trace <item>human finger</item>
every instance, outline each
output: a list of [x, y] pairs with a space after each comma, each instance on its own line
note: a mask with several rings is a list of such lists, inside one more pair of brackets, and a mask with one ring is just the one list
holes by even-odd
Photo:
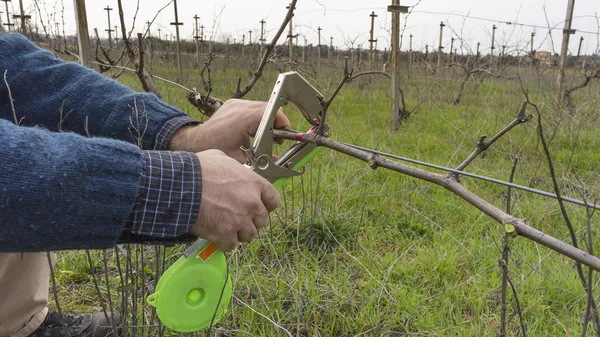
[[275, 128], [291, 128], [291, 124], [289, 120], [285, 114], [284, 113], [282, 108], [280, 107], [277, 112], [276, 114], [276, 118], [274, 124]]
[[[274, 127], [278, 129], [285, 128], [291, 128], [291, 123], [287, 117], [283, 112], [283, 108], [282, 110], [281, 106], [277, 112], [276, 117], [274, 124]], [[280, 145], [283, 144], [284, 140], [282, 139], [278, 139], [277, 138], [276, 143]]]
[[254, 224], [249, 224], [243, 228], [239, 231], [237, 233], [237, 237], [239, 242], [251, 242], [257, 234], [258, 233], [257, 229]]
[[262, 186], [261, 197], [262, 201], [268, 213], [272, 211], [279, 205], [280, 201], [280, 196], [278, 192], [272, 184], [266, 180], [265, 181]]
[[[279, 108], [276, 114], [276, 118], [274, 124], [274, 128], [291, 128], [291, 124], [289, 120], [283, 111], [283, 107], [279, 107]], [[242, 101], [247, 103], [247, 109], [252, 109], [261, 114], [261, 119], [263, 114], [267, 107], [268, 102], [260, 101]]]
[[268, 224], [269, 220], [269, 214], [266, 208], [262, 208], [262, 210], [257, 213], [254, 217], [253, 220], [254, 226], [258, 229], [260, 229], [264, 227]]
[[218, 246], [225, 252], [228, 252], [236, 248], [239, 243], [238, 238], [235, 234], [234, 236], [229, 236], [218, 241], [217, 242]]

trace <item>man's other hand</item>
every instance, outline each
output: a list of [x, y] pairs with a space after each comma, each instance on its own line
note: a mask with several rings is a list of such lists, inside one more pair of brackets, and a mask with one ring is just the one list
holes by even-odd
[[259, 229], [267, 225], [269, 218], [269, 213], [277, 207], [280, 201], [280, 195], [270, 182], [218, 150], [208, 150], [196, 154], [201, 162], [202, 180], [202, 194], [199, 215], [195, 225], [189, 232], [193, 235], [216, 242], [223, 251], [229, 251], [235, 248], [239, 242], [249, 242], [256, 236]]
[[[240, 148], [242, 146], [248, 148], [250, 144], [250, 137], [254, 137], [266, 108], [267, 102], [230, 99], [204, 124], [183, 127], [177, 130], [171, 140], [169, 149], [173, 151], [201, 152], [210, 149], [217, 149], [241, 163], [246, 163], [246, 158]], [[277, 113], [274, 125], [275, 128], [291, 128], [290, 122], [280, 109]]]

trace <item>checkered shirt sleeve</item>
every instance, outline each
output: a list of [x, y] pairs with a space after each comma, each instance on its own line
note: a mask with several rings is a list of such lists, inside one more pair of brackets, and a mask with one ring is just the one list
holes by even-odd
[[155, 146], [154, 150], [164, 151], [168, 150], [169, 144], [172, 137], [176, 130], [183, 126], [191, 124], [197, 124], [202, 123], [195, 119], [191, 118], [187, 116], [178, 116], [180, 117], [175, 117], [167, 121], [161, 128], [158, 133], [156, 137]]
[[144, 163], [144, 172], [139, 194], [131, 215], [124, 229], [127, 234], [157, 238], [171, 238], [183, 236], [193, 227], [199, 212], [201, 195], [201, 172], [199, 159], [194, 153], [186, 152], [152, 151], [143, 151]]
[[198, 215], [200, 205], [202, 186], [200, 163], [196, 155], [189, 152], [171, 152], [167, 151], [171, 139], [176, 130], [185, 125], [201, 123], [197, 120], [186, 116], [172, 118], [166, 122], [159, 131], [156, 138], [154, 151], [143, 151], [143, 176], [138, 197], [129, 218], [124, 227], [120, 242], [134, 242], [157, 243], [169, 241], [190, 241], [188, 230], [192, 228]]

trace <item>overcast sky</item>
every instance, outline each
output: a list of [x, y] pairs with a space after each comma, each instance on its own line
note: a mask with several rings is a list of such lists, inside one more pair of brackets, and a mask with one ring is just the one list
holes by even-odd
[[[408, 36], [413, 33], [413, 50], [424, 50], [427, 44], [431, 50], [437, 48], [440, 22], [445, 22], [443, 43], [448, 51], [451, 37], [462, 38], [464, 51], [470, 47], [474, 50], [477, 42], [481, 42], [481, 53], [489, 53], [492, 27], [496, 23], [496, 43], [499, 47], [506, 44], [507, 52], [528, 49], [531, 32], [536, 31], [534, 49], [559, 52], [565, 15], [568, 0], [402, 0], [401, 5], [414, 6], [410, 16], [402, 15], [401, 22], [404, 37], [402, 50], [408, 49]], [[391, 16], [385, 10], [392, 0], [298, 0], [296, 13], [293, 23], [301, 45], [308, 43], [317, 44], [317, 27], [321, 26], [323, 45], [332, 37], [334, 46], [343, 47], [353, 43], [368, 49], [371, 10], [378, 16], [375, 22], [375, 35], [378, 40], [378, 50], [389, 46], [389, 32]], [[240, 41], [245, 34], [248, 43], [248, 31], [252, 29], [253, 43], [259, 37], [261, 18], [266, 21], [267, 39], [272, 36], [285, 15], [288, 0], [178, 0], [179, 20], [185, 23], [180, 30], [182, 39], [192, 39], [195, 13], [200, 17], [200, 23], [206, 27], [204, 34], [220, 40]], [[593, 53], [597, 50], [599, 25], [595, 16], [600, 10], [600, 0], [577, 0], [574, 13], [573, 28], [579, 31], [571, 37], [570, 52], [576, 55], [580, 37], [584, 37], [582, 53]], [[116, 10], [111, 11], [111, 26], [119, 25], [116, 0], [87, 0], [87, 6], [90, 34], [95, 27], [106, 37], [107, 12], [102, 9], [108, 5]], [[73, 0], [39, 0], [39, 7], [46, 23], [49, 16], [54, 16], [60, 21], [64, 2], [64, 19], [68, 35], [75, 32]], [[151, 20], [162, 7], [169, 4], [169, 0], [141, 0], [135, 31], [141, 32], [146, 21]], [[151, 29], [153, 36], [161, 29], [161, 35], [174, 34], [174, 27], [168, 24], [174, 20], [174, 11], [172, 3], [158, 15]], [[136, 7], [136, 0], [123, 0], [126, 24], [130, 29]], [[22, 0], [26, 11], [37, 21], [40, 17], [32, 0]], [[9, 3], [9, 12], [19, 11], [18, 0]], [[461, 43], [457, 41], [453, 47], [460, 49]], [[6, 14], [2, 14], [2, 22], [6, 21]], [[548, 25], [554, 29], [549, 35]]]

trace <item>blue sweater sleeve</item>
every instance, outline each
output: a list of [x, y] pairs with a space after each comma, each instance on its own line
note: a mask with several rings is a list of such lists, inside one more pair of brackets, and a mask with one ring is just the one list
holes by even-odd
[[[153, 94], [145, 93], [137, 93], [125, 86], [94, 71], [74, 63], [57, 59], [49, 52], [39, 48], [19, 34], [0, 34], [0, 77], [5, 73], [14, 99], [15, 112], [22, 126], [42, 126], [50, 131], [63, 130], [85, 135], [84, 124], [88, 117], [88, 130], [91, 136], [111, 138], [136, 143], [138, 134], [132, 126], [135, 122], [134, 107], [137, 105], [141, 122], [142, 148], [150, 150], [155, 148], [156, 136], [163, 125], [172, 118], [186, 116], [184, 112], [163, 102]], [[0, 89], [0, 118], [13, 120], [13, 115], [9, 100], [7, 87], [1, 82]]]
[[128, 218], [138, 195], [143, 174], [142, 153], [135, 145], [104, 138], [87, 138], [71, 133], [53, 133], [38, 127], [27, 127], [17, 126], [8, 121], [0, 119], [0, 166], [2, 170], [0, 177], [0, 252], [39, 251], [88, 248], [93, 249], [108, 248], [115, 245]]

